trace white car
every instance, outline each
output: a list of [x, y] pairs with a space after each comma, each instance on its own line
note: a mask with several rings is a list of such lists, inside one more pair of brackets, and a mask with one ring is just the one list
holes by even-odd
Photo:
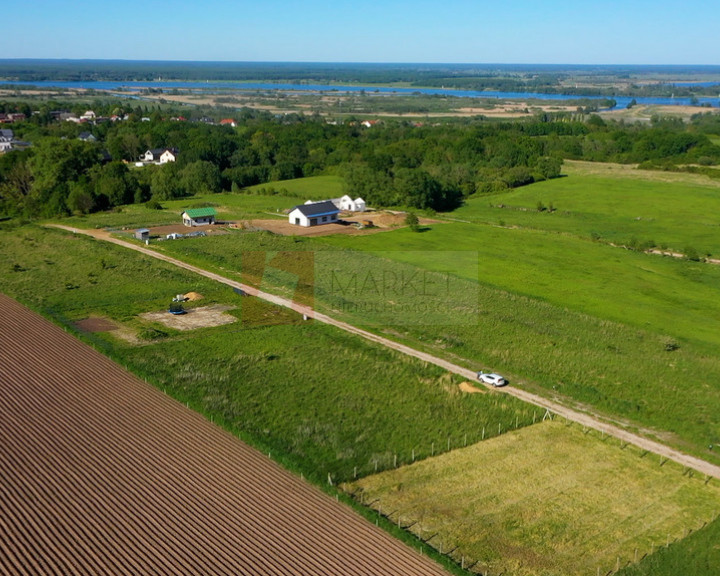
[[504, 377], [496, 373], [492, 373], [478, 372], [477, 376], [480, 381], [487, 384], [491, 385], [495, 387], [500, 387], [508, 384]]

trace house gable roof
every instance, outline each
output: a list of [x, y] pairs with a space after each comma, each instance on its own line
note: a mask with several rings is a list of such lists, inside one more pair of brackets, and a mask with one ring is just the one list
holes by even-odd
[[182, 212], [191, 218], [211, 217], [209, 216], [215, 217], [216, 215], [215, 209], [211, 207], [204, 208], [188, 209]]
[[171, 147], [166, 147], [160, 148], [149, 149], [145, 152], [146, 156], [149, 152], [153, 157], [159, 157], [164, 153], [168, 151], [175, 155], [178, 153], [177, 148]]
[[313, 217], [339, 213], [339, 210], [332, 201], [328, 201], [316, 202], [316, 203], [300, 205], [296, 206], [293, 210], [299, 210], [305, 217]]

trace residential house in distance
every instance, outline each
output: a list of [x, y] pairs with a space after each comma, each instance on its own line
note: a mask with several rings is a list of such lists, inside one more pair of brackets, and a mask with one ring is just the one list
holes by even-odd
[[0, 123], [11, 123], [27, 119], [24, 113], [2, 113], [0, 116]]
[[79, 134], [78, 137], [79, 140], [87, 142], [96, 142], [96, 137], [91, 133], [86, 131]]
[[360, 197], [353, 200], [350, 196], [346, 195], [338, 199], [333, 199], [332, 201], [335, 205], [335, 206], [341, 210], [353, 212], [364, 212], [366, 209], [366, 204], [364, 200]]
[[230, 126], [234, 128], [238, 126], [235, 120], [230, 118], [220, 119], [220, 125], [226, 125]]
[[0, 153], [8, 151], [12, 149], [12, 143], [14, 138], [14, 134], [12, 130], [6, 129], [0, 129]]
[[289, 223], [292, 224], [305, 227], [334, 223], [338, 221], [339, 209], [331, 200], [316, 202], [309, 202], [303, 205], [295, 206], [289, 214]]
[[213, 225], [216, 221], [216, 213], [213, 207], [206, 207], [208, 208], [187, 209], [182, 214], [182, 221], [185, 226], [191, 227], [196, 226]]
[[150, 149], [140, 156], [140, 162], [143, 163], [164, 164], [170, 162], [176, 162], [178, 151], [176, 148], [158, 148], [156, 149]]
[[22, 150], [31, 146], [30, 142], [26, 142], [15, 140], [13, 130], [9, 129], [0, 129], [0, 153], [4, 153], [13, 150]]

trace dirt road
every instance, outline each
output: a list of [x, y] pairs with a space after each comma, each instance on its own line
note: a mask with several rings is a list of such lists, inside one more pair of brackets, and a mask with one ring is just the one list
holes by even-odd
[[[277, 305], [289, 308], [316, 320], [339, 328], [407, 355], [435, 365], [472, 381], [476, 381], [476, 373], [443, 359], [369, 332], [315, 311], [308, 307], [208, 271], [160, 253], [146, 247], [112, 237], [109, 232], [102, 230], [78, 230], [66, 226], [52, 225], [74, 233], [82, 233], [131, 249], [172, 264], [245, 292]], [[630, 432], [619, 427], [602, 421], [591, 415], [576, 411], [561, 404], [538, 395], [510, 386], [502, 389], [503, 393], [509, 394], [529, 403], [547, 410], [553, 414], [616, 438], [622, 441], [666, 458], [708, 476], [720, 479], [720, 467], [700, 459], [678, 451], [660, 443]]]

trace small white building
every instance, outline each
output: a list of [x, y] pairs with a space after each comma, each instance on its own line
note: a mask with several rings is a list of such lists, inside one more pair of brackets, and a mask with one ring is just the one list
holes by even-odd
[[364, 200], [360, 197], [353, 200], [350, 196], [346, 195], [338, 199], [333, 199], [332, 202], [341, 210], [355, 212], [364, 212], [366, 209], [366, 204]]
[[211, 207], [206, 208], [188, 209], [182, 213], [182, 220], [184, 225], [189, 227], [211, 225], [215, 223], [216, 219], [216, 211]]
[[308, 203], [301, 205], [295, 206], [289, 214], [289, 223], [296, 225], [306, 227], [333, 223], [338, 221], [339, 208], [330, 200], [325, 201]]

